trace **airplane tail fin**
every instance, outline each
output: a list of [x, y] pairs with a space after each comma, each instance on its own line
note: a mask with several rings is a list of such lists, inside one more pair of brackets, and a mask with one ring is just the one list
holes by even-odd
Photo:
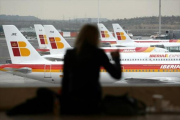
[[119, 24], [112, 24], [113, 26], [115, 36], [117, 40], [117, 43], [121, 43], [130, 42], [134, 42], [132, 40], [123, 29]]
[[39, 46], [39, 48], [48, 48], [48, 43], [46, 34], [44, 28], [41, 24], [35, 24], [34, 27], [35, 27], [35, 31], [36, 33]]
[[115, 41], [117, 40], [113, 37], [112, 33], [110, 33], [106, 27], [101, 23], [99, 23], [98, 26], [100, 33], [101, 42], [102, 41]]
[[48, 43], [50, 51], [50, 54], [58, 54], [65, 53], [66, 49], [71, 48], [71, 47], [67, 42], [56, 29], [53, 25], [44, 25], [45, 30], [48, 40], [49, 40]]
[[37, 51], [35, 49], [29, 42], [22, 34], [14, 25], [3, 25], [3, 28], [7, 44], [11, 59], [11, 60], [13, 64], [24, 63], [35, 62], [39, 61], [41, 62], [46, 61], [45, 59], [41, 57]]

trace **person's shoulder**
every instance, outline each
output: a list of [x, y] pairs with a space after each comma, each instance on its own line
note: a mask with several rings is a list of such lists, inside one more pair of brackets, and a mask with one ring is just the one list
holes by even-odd
[[71, 49], [66, 50], [66, 54], [69, 53], [67, 54], [74, 53], [75, 52], [75, 48]]
[[103, 54], [104, 54], [104, 50], [100, 48], [98, 48], [96, 49], [98, 53]]
[[70, 49], [66, 50], [66, 52], [65, 56], [68, 57], [66, 56], [71, 56], [75, 54], [75, 49], [73, 48], [74, 49]]

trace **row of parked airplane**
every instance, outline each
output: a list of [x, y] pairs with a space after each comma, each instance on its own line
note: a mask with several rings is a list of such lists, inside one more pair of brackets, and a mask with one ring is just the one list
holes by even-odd
[[102, 42], [108, 42], [112, 44], [112, 46], [116, 46], [117, 47], [121, 46], [132, 47], [147, 47], [164, 45], [166, 47], [173, 47], [180, 46], [180, 40], [173, 40], [175, 39], [167, 40], [151, 40], [153, 39], [149, 40], [132, 40], [123, 29], [119, 24], [112, 24], [114, 32], [115, 38], [114, 37], [103, 24], [98, 24], [98, 27], [100, 31], [101, 37], [100, 35]]
[[[50, 50], [50, 55], [45, 55], [41, 56], [37, 51], [22, 34], [14, 25], [3, 25], [3, 28], [5, 35], [9, 52], [11, 58], [12, 64], [8, 64], [0, 65], [0, 70], [16, 75], [20, 76], [48, 82], [55, 83], [59, 84], [61, 79], [63, 76], [63, 62], [62, 60], [64, 56], [65, 50], [71, 48], [71, 47], [66, 41], [52, 25], [44, 25], [44, 27], [41, 25], [35, 25], [36, 32], [37, 34], [38, 42], [45, 45], [44, 48]], [[121, 52], [121, 56], [120, 60], [121, 60], [122, 75], [122, 79], [130, 78], [134, 78], [143, 79], [157, 77], [180, 77], [179, 73], [180, 71], [180, 53], [168, 53], [160, 51], [161, 52], [152, 51], [159, 48], [155, 48], [152, 50], [147, 50], [151, 48], [149, 47], [113, 47], [109, 48], [103, 48], [110, 58], [109, 52], [113, 50], [118, 48]], [[115, 81], [109, 76], [104, 68], [101, 68], [100, 72], [101, 76], [100, 81], [104, 83], [114, 83]], [[111, 36], [111, 34], [105, 31], [103, 33], [100, 29], [101, 36], [108, 36], [107, 33]], [[126, 51], [132, 49], [136, 50], [129, 53], [122, 51], [126, 50]], [[139, 53], [137, 50], [142, 49], [143, 52]], [[119, 36], [123, 39], [126, 37]], [[177, 42], [173, 45], [178, 44]], [[145, 51], [150, 51], [148, 53]], [[122, 35], [122, 33], [119, 34]], [[145, 43], [140, 43], [143, 44]]]
[[[114, 31], [116, 39], [113, 36], [107, 29], [103, 24], [98, 24], [98, 26], [100, 33], [100, 38], [102, 43], [111, 43], [111, 46], [111, 48], [108, 49], [116, 49], [112, 47], [119, 47], [117, 48], [121, 49], [121, 52], [164, 52], [162, 51], [167, 52], [169, 51], [164, 49], [159, 48], [160, 47], [180, 47], [180, 40], [132, 40], [126, 33], [119, 24], [113, 24]], [[46, 37], [44, 28], [42, 25], [35, 25], [35, 28], [39, 45], [39, 49], [36, 49], [43, 54], [44, 53], [48, 53], [49, 51], [49, 47], [47, 39], [43, 37]], [[158, 47], [158, 48], [152, 48], [154, 47]], [[147, 49], [152, 49], [150, 50], [145, 50]], [[128, 47], [132, 47], [131, 48], [127, 48]], [[109, 48], [105, 48], [103, 49], [107, 49]], [[122, 48], [125, 47], [127, 47], [126, 48]], [[58, 32], [57, 34], [59, 34]], [[44, 34], [45, 36], [43, 36]], [[67, 46], [68, 48], [68, 45]], [[143, 50], [144, 48], [144, 51]], [[59, 51], [58, 52], [59, 54]]]
[[[39, 45], [39, 49], [35, 49], [42, 54], [47, 53], [50, 51], [51, 54], [60, 54], [60, 51], [64, 51], [61, 53], [65, 53], [64, 52], [67, 48], [71, 48], [71, 47], [66, 41], [59, 33], [54, 27], [55, 26], [46, 26], [45, 24], [44, 28], [42, 25], [35, 24], [37, 25], [34, 25], [37, 37], [37, 38]], [[168, 50], [162, 48], [148, 47], [137, 47], [133, 46], [128, 47], [118, 46], [119, 51], [120, 49], [120, 52], [124, 52], [128, 53], [135, 52], [168, 52]], [[49, 43], [47, 36], [50, 36], [53, 41], [53, 37], [56, 36], [60, 38], [62, 43], [64, 44], [64, 47], [60, 49], [57, 48], [51, 41], [51, 39]], [[107, 31], [103, 31], [107, 34], [104, 35], [109, 38], [101, 38], [102, 41], [101, 42], [108, 42], [114, 40], [116, 40], [111, 38], [112, 37], [109, 31], [105, 30]], [[117, 49], [117, 46], [113, 46], [112, 44], [112, 47], [102, 47], [102, 50], [103, 48], [105, 52], [110, 52], [116, 49]], [[98, 29], [101, 31], [100, 34], [102, 37], [102, 29]], [[54, 33], [49, 33], [49, 30], [54, 31]], [[104, 29], [105, 27], [103, 26], [102, 28]], [[103, 24], [98, 24], [101, 25]], [[103, 40], [105, 39], [105, 41]], [[51, 49], [49, 49], [50, 47]]]

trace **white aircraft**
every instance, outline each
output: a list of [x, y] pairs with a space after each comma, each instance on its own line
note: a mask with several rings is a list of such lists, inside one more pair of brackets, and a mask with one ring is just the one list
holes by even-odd
[[[48, 47], [50, 50], [50, 55], [44, 55], [43, 57], [50, 60], [50, 59], [53, 60], [52, 58], [56, 58], [57, 56], [61, 57], [59, 56], [64, 56], [64, 54], [66, 50], [67, 49], [68, 49], [72, 48], [56, 29], [54, 26], [50, 25], [44, 25], [44, 27], [41, 25], [35, 25], [38, 31], [39, 29], [45, 32], [42, 33], [45, 33], [47, 35], [48, 43]], [[105, 50], [104, 51], [108, 53], [113, 51], [119, 49], [120, 52], [125, 53], [143, 52], [168, 52], [168, 50], [160, 48], [152, 47], [118, 47], [120, 48], [114, 47], [103, 47], [101, 48]], [[37, 31], [36, 33], [38, 33]]]
[[[145, 40], [134, 40], [129, 37], [127, 37], [126, 36], [128, 36], [128, 35], [124, 30], [119, 24], [112, 24], [113, 26], [114, 34], [117, 40], [122, 40], [127, 41], [130, 42], [135, 41], [133, 42], [140, 43], [180, 43], [180, 39], [176, 39], [164, 40], [151, 40], [153, 39]], [[123, 39], [124, 37], [125, 36], [126, 38], [127, 39]], [[121, 39], [121, 35], [122, 37], [123, 38]]]
[[161, 42], [160, 44], [160, 42], [156, 43], [156, 42], [154, 43], [150, 42], [142, 43], [138, 43], [131, 40], [133, 39], [130, 39], [130, 38], [120, 26], [117, 27], [118, 24], [113, 24], [114, 31], [116, 34], [116, 38], [117, 38], [116, 40], [113, 36], [107, 29], [104, 25], [100, 23], [99, 25], [98, 23], [98, 27], [99, 29], [102, 42], [108, 42], [112, 44], [112, 46], [120, 47], [124, 46], [129, 47], [148, 47], [155, 46], [159, 47], [157, 46], [172, 47], [179, 47], [180, 45], [180, 43], [176, 42], [175, 43], [171, 42], [170, 43], [166, 42], [165, 44], [165, 42]]
[[[8, 64], [0, 65], [0, 69], [1, 71], [8, 72], [12, 74], [20, 76], [34, 79], [53, 83], [57, 83], [59, 84], [63, 75], [63, 62], [52, 62], [45, 59], [41, 56], [39, 54], [34, 48], [22, 34], [14, 25], [3, 25], [3, 27], [11, 59], [12, 59], [12, 64]], [[138, 78], [161, 77], [180, 77], [180, 73], [179, 75], [180, 69], [180, 54], [178, 53], [125, 53], [121, 53], [121, 61], [122, 75], [122, 79], [129, 78]], [[113, 83], [116, 81], [109, 76], [104, 68], [101, 68], [100, 71], [100, 82], [105, 83]]]
[[40, 48], [36, 49], [39, 53], [44, 54], [49, 54], [50, 52], [49, 53], [48, 42], [47, 37], [45, 33], [44, 28], [39, 26], [39, 24], [36, 24], [34, 25], [37, 38], [39, 46], [39, 47]]

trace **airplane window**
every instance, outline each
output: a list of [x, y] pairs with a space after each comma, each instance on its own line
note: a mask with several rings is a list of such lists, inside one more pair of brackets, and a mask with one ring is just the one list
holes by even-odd
[[61, 73], [61, 70], [60, 71]]
[[168, 72], [168, 69], [165, 71]]
[[160, 72], [159, 69], [158, 72]]
[[134, 72], [134, 70], [131, 71]]
[[144, 72], [144, 70], [141, 71]]
[[138, 71], [136, 68], [136, 73]]
[[135, 60], [136, 62], [136, 59]]
[[151, 72], [150, 68], [149, 71], [150, 72]]
[[128, 71], [131, 72], [131, 70]]
[[129, 61], [129, 59], [126, 60]]
[[128, 71], [127, 69], [126, 72]]
[[164, 73], [164, 70], [163, 71]]
[[141, 70], [138, 71], [141, 72]]
[[132, 59], [133, 61], [135, 60], [133, 59]]
[[178, 72], [178, 70], [175, 71]]
[[153, 71], [154, 73], [154, 70]]

